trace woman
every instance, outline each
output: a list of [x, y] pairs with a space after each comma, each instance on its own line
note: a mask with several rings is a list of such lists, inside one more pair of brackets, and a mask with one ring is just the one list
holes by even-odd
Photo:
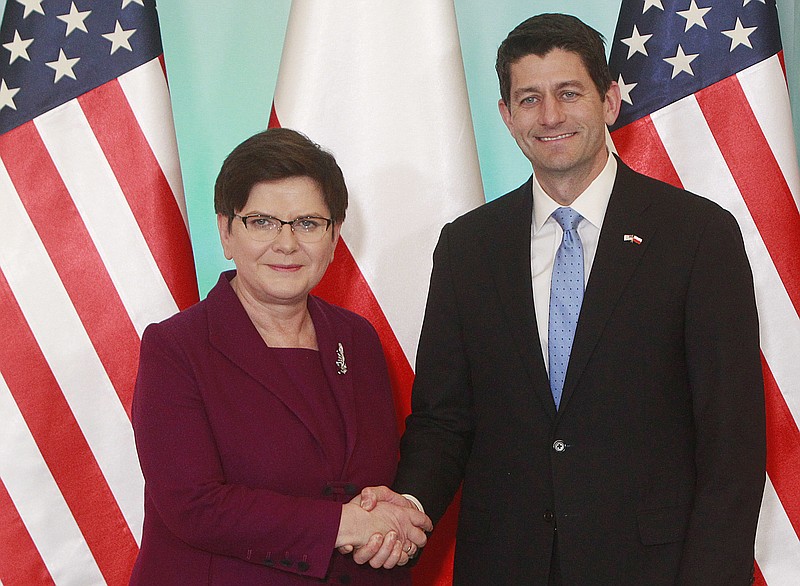
[[215, 208], [224, 255], [235, 262], [236, 270], [224, 273], [205, 300], [144, 332], [133, 406], [133, 425], [145, 483], [145, 520], [141, 547], [130, 584], [157, 585], [410, 584], [408, 569], [387, 570], [362, 566], [335, 550], [361, 546], [373, 535], [396, 536], [388, 566], [405, 562], [426, 541], [420, 526], [431, 530], [430, 522], [421, 512], [389, 506], [367, 513], [353, 499], [365, 485], [391, 484], [395, 472], [398, 439], [385, 360], [375, 331], [363, 318], [309, 295], [332, 260], [347, 206], [347, 192], [340, 169], [332, 156], [300, 134], [284, 128], [260, 132], [237, 147], [224, 162], [215, 186]]

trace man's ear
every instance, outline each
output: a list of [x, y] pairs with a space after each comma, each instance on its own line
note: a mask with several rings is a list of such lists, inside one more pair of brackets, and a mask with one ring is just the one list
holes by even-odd
[[510, 110], [508, 106], [504, 100], [500, 99], [498, 102], [498, 108], [502, 119], [507, 128], [512, 131], [513, 122]]
[[614, 81], [612, 81], [605, 95], [604, 105], [605, 107], [605, 123], [609, 126], [613, 125], [619, 115], [621, 104], [621, 92], [618, 83]]

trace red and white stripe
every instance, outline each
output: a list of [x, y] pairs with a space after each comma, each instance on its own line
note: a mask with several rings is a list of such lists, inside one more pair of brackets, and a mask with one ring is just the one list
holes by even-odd
[[[350, 194], [350, 203], [336, 258], [316, 293], [367, 316], [380, 332], [393, 380], [400, 423], [410, 411], [410, 392], [415, 354], [424, 311], [433, 252], [442, 225], [484, 201], [453, 4], [453, 0], [409, 0], [403, 3], [293, 0], [270, 123], [299, 130], [334, 153], [343, 170]], [[451, 563], [444, 563], [434, 550], [437, 546], [443, 556], [451, 555], [452, 536], [440, 525], [415, 573], [416, 584], [450, 583]]]
[[768, 456], [767, 469], [768, 477], [757, 536], [756, 559], [760, 572], [757, 582], [771, 586], [800, 584], [800, 434], [797, 423], [800, 417], [800, 214], [800, 182], [785, 75], [779, 56], [775, 56], [614, 132], [612, 138], [623, 159], [636, 169], [712, 199], [733, 213], [740, 225], [754, 276], [761, 331], [761, 345], [767, 412]]
[[160, 321], [198, 299], [166, 79], [161, 62], [157, 59], [46, 113], [0, 137], [0, 322], [4, 334], [0, 347], [0, 582], [8, 584], [126, 584], [140, 542], [143, 511], [143, 487], [130, 424], [130, 408], [142, 330], [151, 322]]

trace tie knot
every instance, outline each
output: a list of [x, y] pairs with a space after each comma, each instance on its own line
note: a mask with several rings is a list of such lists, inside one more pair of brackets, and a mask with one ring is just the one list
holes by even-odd
[[555, 219], [565, 232], [572, 230], [575, 230], [582, 217], [580, 214], [570, 207], [560, 207], [552, 213], [552, 217]]

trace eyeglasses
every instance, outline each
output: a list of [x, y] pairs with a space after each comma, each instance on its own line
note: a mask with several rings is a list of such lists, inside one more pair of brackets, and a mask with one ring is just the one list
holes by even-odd
[[288, 225], [299, 242], [312, 243], [322, 240], [332, 223], [332, 219], [313, 216], [306, 216], [287, 221], [282, 220], [271, 216], [259, 214], [253, 214], [245, 216], [235, 214], [233, 216], [241, 219], [249, 235], [255, 240], [262, 242], [269, 242], [275, 239], [284, 225]]

